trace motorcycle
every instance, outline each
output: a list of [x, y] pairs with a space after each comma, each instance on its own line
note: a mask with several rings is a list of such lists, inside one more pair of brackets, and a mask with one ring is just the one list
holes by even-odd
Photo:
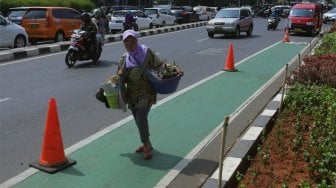
[[268, 19], [267, 31], [268, 30], [272, 29], [275, 30], [278, 26], [279, 21], [280, 23], [280, 18], [278, 17], [279, 18], [272, 17]]
[[134, 29], [132, 30], [138, 31], [139, 30], [138, 25], [136, 22], [129, 23], [125, 23], [124, 21], [123, 26], [123, 31], [121, 32], [123, 32], [129, 29]]
[[87, 32], [82, 30], [76, 29], [78, 30], [74, 30], [72, 35], [71, 36], [70, 47], [69, 45], [68, 51], [65, 58], [65, 62], [69, 69], [75, 65], [76, 61], [81, 61], [90, 60], [90, 58], [93, 62], [97, 62], [101, 56], [103, 43], [102, 37], [98, 34], [97, 33], [95, 44], [95, 49], [93, 49], [92, 50], [93, 46], [90, 47], [91, 49], [86, 49], [87, 37]]

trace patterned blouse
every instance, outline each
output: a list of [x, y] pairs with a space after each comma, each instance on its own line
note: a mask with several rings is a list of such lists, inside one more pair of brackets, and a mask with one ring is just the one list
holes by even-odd
[[[125, 101], [128, 105], [128, 108], [131, 110], [141, 107], [149, 107], [156, 103], [157, 98], [157, 94], [152, 88], [146, 75], [143, 70], [137, 67], [132, 68], [128, 68], [124, 69], [126, 90], [125, 93]], [[153, 70], [157, 71], [157, 70], [161, 69], [164, 63], [151, 49], [148, 48], [146, 56], [143, 63], [145, 68], [149, 70]], [[125, 53], [120, 59], [118, 70], [124, 67], [126, 55]]]

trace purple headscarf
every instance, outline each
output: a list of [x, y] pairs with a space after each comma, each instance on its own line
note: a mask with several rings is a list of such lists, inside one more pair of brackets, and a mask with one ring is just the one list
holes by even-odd
[[[148, 48], [147, 46], [143, 45], [137, 45], [136, 50], [132, 52], [128, 52], [126, 56], [126, 68], [130, 68], [137, 67], [138, 62], [142, 64], [145, 59]], [[123, 34], [123, 39], [124, 41], [127, 37], [131, 36], [137, 39], [137, 33], [133, 30], [126, 30]]]

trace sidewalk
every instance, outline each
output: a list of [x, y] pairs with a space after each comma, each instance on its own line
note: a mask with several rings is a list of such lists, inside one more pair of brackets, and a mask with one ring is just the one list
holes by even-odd
[[[306, 47], [307, 45], [291, 43], [277, 43], [264, 51], [250, 58], [244, 60], [237, 66], [238, 72], [220, 72], [209, 78], [167, 97], [154, 107], [149, 116], [151, 138], [154, 148], [153, 158], [147, 161], [143, 160], [142, 155], [134, 153], [134, 149], [139, 145], [138, 133], [133, 119], [129, 117], [96, 134], [85, 140], [70, 147], [66, 151], [68, 157], [77, 161], [77, 164], [62, 171], [51, 175], [31, 168], [0, 186], [8, 186], [29, 188], [48, 187], [126, 187], [146, 188], [151, 187], [165, 187], [181, 171], [181, 167], [187, 166], [206, 145], [210, 140], [205, 139], [220, 127], [223, 117], [234, 113], [244, 103], [262, 87], [276, 74], [292, 59]], [[232, 144], [245, 128], [244, 126], [239, 132], [233, 127], [229, 127], [228, 135]], [[217, 161], [209, 161], [213, 164], [218, 166]], [[170, 177], [165, 176], [170, 173]]]

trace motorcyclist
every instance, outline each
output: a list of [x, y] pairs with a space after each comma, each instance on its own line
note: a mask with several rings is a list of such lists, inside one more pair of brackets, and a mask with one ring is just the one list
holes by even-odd
[[103, 42], [105, 38], [106, 30], [106, 20], [103, 16], [102, 10], [98, 8], [93, 11], [95, 19], [95, 24], [97, 25], [98, 29], [98, 34], [101, 34], [97, 36], [97, 40], [103, 40], [100, 42]]
[[[125, 26], [124, 30], [131, 29], [133, 28], [131, 27], [135, 27], [136, 21], [136, 20], [133, 16], [132, 12], [130, 11], [128, 11], [125, 16], [125, 18], [124, 23], [126, 27]], [[134, 28], [134, 30], [137, 30], [137, 28]], [[129, 28], [126, 28], [127, 27]]]
[[82, 26], [81, 24], [80, 30], [86, 31], [87, 34], [86, 39], [87, 40], [86, 43], [85, 47], [88, 53], [93, 52], [95, 49], [96, 35], [98, 30], [96, 25], [92, 22], [90, 15], [86, 12], [83, 12], [81, 16], [82, 22]]
[[278, 22], [280, 21], [280, 9], [278, 8], [276, 8], [272, 11], [271, 18], [274, 19]]
[[102, 18], [106, 21], [105, 22], [106, 33], [109, 33], [109, 19], [107, 15], [108, 13], [108, 8], [105, 6], [103, 6], [99, 9], [101, 10], [101, 14]]

